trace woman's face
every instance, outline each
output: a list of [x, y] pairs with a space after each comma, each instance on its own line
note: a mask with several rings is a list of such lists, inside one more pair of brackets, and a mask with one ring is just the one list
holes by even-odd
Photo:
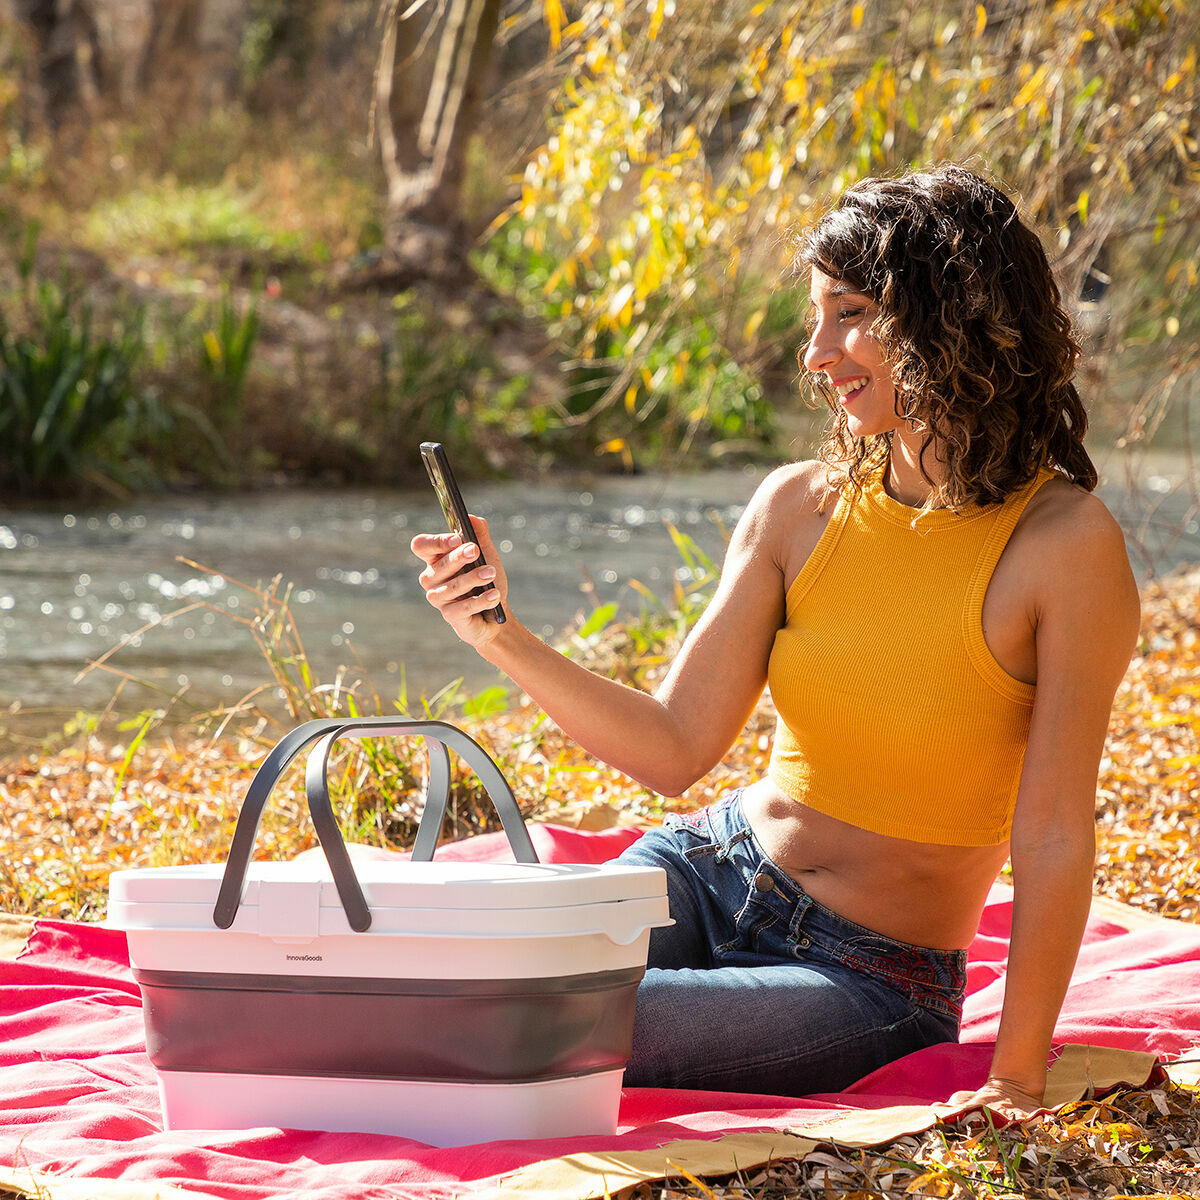
[[810, 296], [816, 322], [803, 357], [804, 366], [814, 375], [823, 374], [838, 397], [838, 402], [846, 414], [849, 430], [854, 436], [866, 438], [901, 428], [904, 422], [897, 412], [896, 393], [889, 362], [871, 331], [879, 312], [878, 305], [869, 297], [813, 267], [811, 278]]

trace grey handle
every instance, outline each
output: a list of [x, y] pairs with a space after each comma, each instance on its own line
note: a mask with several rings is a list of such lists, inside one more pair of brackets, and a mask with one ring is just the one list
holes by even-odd
[[386, 718], [318, 719], [299, 725], [278, 742], [259, 767], [248, 788], [237, 823], [213, 914], [214, 923], [222, 929], [232, 926], [242, 899], [246, 873], [266, 802], [283, 770], [305, 747], [317, 743], [310, 752], [306, 768], [306, 794], [317, 835], [351, 927], [360, 933], [370, 927], [371, 916], [332, 810], [328, 792], [327, 769], [329, 755], [335, 741], [344, 736], [422, 736], [428, 741], [430, 757], [429, 784], [412, 856], [415, 860], [428, 861], [433, 857], [449, 797], [450, 762], [447, 747], [451, 747], [476, 772], [495, 807], [517, 862], [536, 863], [538, 859], [513, 793], [499, 769], [483, 748], [465, 733], [448, 722]]

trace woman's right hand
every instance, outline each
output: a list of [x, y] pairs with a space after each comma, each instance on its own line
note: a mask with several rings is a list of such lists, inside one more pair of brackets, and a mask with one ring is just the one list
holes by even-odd
[[[417, 534], [411, 541], [412, 552], [426, 564], [418, 578], [430, 604], [434, 606], [463, 642], [480, 651], [505, 628], [482, 615], [500, 602], [507, 604], [507, 580], [485, 519], [472, 515], [471, 519], [478, 543], [463, 542], [455, 533]], [[458, 571], [478, 563], [481, 552], [488, 565], [476, 566], [460, 575]], [[478, 596], [469, 595], [477, 587], [485, 587], [484, 593]]]

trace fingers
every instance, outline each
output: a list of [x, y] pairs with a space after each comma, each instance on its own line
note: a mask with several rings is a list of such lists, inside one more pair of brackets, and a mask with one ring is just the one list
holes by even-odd
[[463, 541], [456, 533], [448, 533], [429, 534], [423, 533], [415, 535], [410, 541], [410, 548], [415, 555], [427, 563], [432, 563], [463, 545]]
[[[496, 607], [500, 600], [499, 593], [494, 589], [488, 589], [478, 596], [469, 594], [460, 598], [448, 600], [444, 603], [440, 603], [431, 595], [427, 594], [429, 599], [456, 631], [460, 631], [466, 624], [475, 625], [468, 619], [482, 615]], [[484, 628], [489, 630], [493, 627], [490, 622], [484, 622]], [[471, 636], [465, 640], [474, 640]]]
[[[462, 541], [458, 534], [439, 534], [435, 535], [417, 535], [412, 540], [411, 549], [427, 565], [417, 578], [427, 594], [436, 589], [441, 589], [449, 582], [462, 580], [471, 567], [480, 557], [480, 547], [474, 543]], [[480, 577], [447, 595], [452, 599], [458, 594], [490, 581], [495, 575], [494, 569], [481, 566], [480, 571], [492, 571], [486, 578]]]
[[473, 514], [471, 518], [477, 542], [466, 541], [456, 533], [448, 532], [432, 534], [420, 533], [411, 538], [410, 547], [413, 553], [427, 563], [432, 563], [443, 556], [451, 553], [456, 550], [469, 550], [467, 556], [458, 559], [459, 568], [480, 552], [486, 553], [494, 549], [489, 534], [486, 520]]
[[480, 518], [472, 517], [479, 543], [465, 541], [455, 533], [416, 534], [410, 544], [413, 553], [426, 564], [418, 579], [428, 601], [456, 631], [460, 637], [474, 644], [486, 633], [490, 636], [494, 629], [493, 623], [479, 618], [503, 601], [501, 573], [493, 562], [479, 562], [487, 551], [496, 553], [488, 537], [486, 522]]
[[[496, 590], [492, 585], [497, 575], [496, 567], [485, 565], [461, 574], [451, 566], [449, 573], [440, 567], [427, 567], [418, 578], [426, 593], [427, 599], [436, 607], [444, 609], [447, 605], [467, 599], [484, 599], [484, 596], [473, 597], [469, 594], [480, 588], [492, 596], [490, 602], [484, 603], [481, 608], [493, 607], [497, 600]], [[447, 560], [454, 560], [456, 556], [447, 556]]]
[[982, 1087], [974, 1091], [959, 1091], [950, 1096], [945, 1106], [963, 1110], [984, 1107], [1008, 1120], [1022, 1120], [1044, 1109], [1043, 1099], [1009, 1084], [1003, 1085], [990, 1081]]
[[479, 548], [475, 543], [465, 542], [456, 534], [443, 534], [431, 535], [424, 534], [415, 536], [410, 544], [414, 554], [425, 562], [428, 569], [439, 571], [444, 569], [457, 570], [469, 565], [478, 556]]

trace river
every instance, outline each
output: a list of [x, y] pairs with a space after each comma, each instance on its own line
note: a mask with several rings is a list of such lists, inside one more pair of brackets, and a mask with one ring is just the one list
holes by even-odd
[[[21, 708], [11, 727], [58, 727], [77, 711], [103, 707], [120, 680], [109, 670], [83, 668], [128, 638], [106, 665], [127, 675], [119, 705], [126, 712], [156, 706], [181, 689], [194, 704], [231, 703], [270, 678], [245, 622], [255, 608], [255, 596], [232, 580], [259, 587], [279, 575], [291, 586], [291, 606], [309, 659], [321, 679], [331, 680], [339, 664], [358, 661], [383, 699], [395, 699], [403, 688], [415, 704], [461, 677], [465, 693], [498, 683], [497, 674], [456, 640], [424, 600], [408, 543], [414, 531], [445, 528], [431, 490], [284, 491], [152, 500], [87, 510], [39, 508], [0, 515], [0, 709]], [[474, 483], [465, 489], [472, 509], [489, 519], [510, 576], [510, 604], [528, 626], [551, 638], [581, 612], [612, 599], [634, 613], [639, 603], [631, 578], [667, 598], [682, 562], [671, 543], [667, 525], [674, 524], [720, 561], [724, 529], [733, 526], [760, 473], [733, 469], [665, 479], [606, 477], [527, 483]]]
[[[0, 513], [0, 711], [0, 736], [61, 728], [76, 712], [103, 708], [121, 685], [120, 711], [159, 707], [176, 692], [203, 709], [233, 702], [269, 680], [267, 669], [244, 623], [254, 610], [254, 596], [232, 580], [259, 586], [279, 575], [291, 585], [291, 607], [317, 675], [329, 682], [339, 664], [358, 661], [385, 703], [405, 692], [413, 706], [460, 677], [464, 693], [475, 693], [499, 681], [493, 671], [461, 646], [424, 601], [407, 541], [415, 530], [442, 528], [440, 513], [429, 491], [294, 491], [157, 499], [87, 509], [42, 507]], [[729, 469], [668, 477], [603, 477], [523, 483], [473, 483], [465, 489], [471, 507], [488, 518], [505, 555], [512, 607], [531, 628], [550, 638], [595, 602], [616, 601], [625, 613], [636, 613], [641, 602], [633, 578], [662, 598], [670, 597], [675, 574], [686, 570], [666, 531], [672, 523], [719, 561], [725, 539], [763, 470]], [[1179, 454], [1127, 461], [1115, 455], [1102, 463], [1101, 493], [1122, 521], [1139, 579], [1200, 559], [1200, 521], [1186, 464]], [[86, 665], [129, 638], [106, 662], [123, 676]]]

